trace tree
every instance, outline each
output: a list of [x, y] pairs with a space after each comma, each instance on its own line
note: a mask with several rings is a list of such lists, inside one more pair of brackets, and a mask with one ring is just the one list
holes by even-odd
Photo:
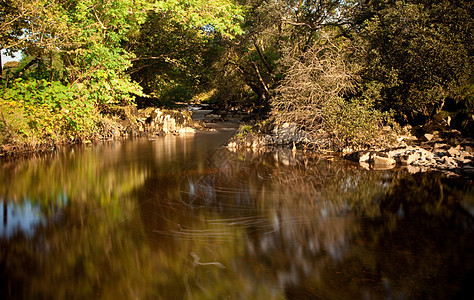
[[133, 66], [127, 70], [133, 80], [140, 83], [144, 90], [145, 94], [149, 95], [156, 99], [160, 99], [161, 104], [166, 103], [189, 100], [195, 92], [206, 88], [210, 82], [209, 66], [214, 58], [218, 56], [217, 49], [214, 39], [216, 34], [207, 33], [204, 29], [190, 28], [174, 20], [170, 13], [158, 12], [149, 12], [145, 23], [141, 26], [139, 35], [130, 39], [125, 48], [136, 56], [131, 60]]
[[326, 29], [320, 31], [315, 43], [297, 58], [293, 58], [291, 65], [285, 73], [285, 77], [276, 90], [276, 95], [272, 100], [272, 115], [275, 125], [281, 126], [285, 123], [295, 124], [298, 128], [305, 131], [311, 136], [311, 140], [306, 146], [327, 150], [341, 150], [349, 145], [352, 149], [365, 148], [379, 143], [383, 140], [382, 128], [385, 116], [375, 109], [370, 99], [361, 99], [353, 97], [357, 88], [358, 78], [356, 74], [357, 66], [347, 58], [350, 51], [351, 41], [341, 36], [339, 30], [330, 30]]
[[[217, 87], [219, 98], [224, 97], [238, 99], [240, 95], [229, 95], [226, 82], [242, 82], [253, 92], [252, 103], [254, 107], [262, 112], [268, 112], [275, 90], [286, 71], [290, 67], [296, 57], [300, 56], [315, 43], [319, 31], [326, 27], [343, 26], [346, 21], [346, 9], [351, 6], [350, 1], [329, 0], [323, 1], [294, 1], [290, 0], [280, 1], [256, 0], [242, 1], [248, 7], [244, 27], [246, 34], [238, 38], [237, 42], [229, 42], [225, 44], [225, 54], [220, 62], [216, 66], [216, 72], [225, 76], [219, 76], [221, 86], [226, 86], [221, 90]], [[234, 89], [237, 94], [243, 94], [244, 88]]]
[[218, 41], [223, 38], [233, 39], [235, 35], [242, 33], [240, 26], [243, 16], [243, 9], [232, 1], [226, 0], [216, 0], [212, 1], [195, 1], [191, 2], [175, 1], [156, 1], [153, 7], [148, 11], [145, 23], [141, 26], [138, 34], [130, 38], [124, 47], [136, 56], [132, 59], [133, 67], [128, 70], [134, 80], [141, 84], [147, 94], [159, 99], [161, 103], [188, 100], [196, 93], [204, 89], [209, 89], [210, 83], [210, 65], [219, 56], [218, 52], [219, 48]]
[[[26, 58], [19, 71], [2, 81], [3, 87], [0, 91], [2, 114], [0, 129], [2, 133], [2, 142], [28, 140], [33, 144], [54, 140], [92, 134], [96, 123], [101, 119], [100, 112], [107, 112], [110, 106], [133, 104], [135, 95], [142, 95], [142, 88], [129, 74], [134, 62], [149, 60], [150, 56], [163, 56], [166, 62], [179, 62], [166, 69], [155, 68], [168, 78], [175, 77], [182, 81], [196, 81], [196, 77], [187, 71], [200, 65], [195, 62], [206, 41], [205, 34], [199, 34], [204, 26], [229, 37], [239, 32], [240, 7], [229, 0], [200, 1], [186, 2], [182, 1], [114, 0], [21, 0], [17, 1], [1, 0], [0, 47], [10, 52], [20, 49]], [[133, 42], [154, 31], [161, 33], [161, 39], [151, 39], [152, 43], [164, 41], [164, 34], [173, 31], [177, 38], [167, 44], [173, 47], [144, 49], [148, 44], [138, 45]], [[173, 50], [179, 48], [183, 37], [189, 39], [187, 46], [191, 47], [195, 54], [190, 56], [186, 48], [182, 48], [177, 56], [173, 57]], [[166, 16], [158, 26], [148, 30], [147, 26], [157, 20], [157, 16]], [[148, 20], [148, 25], [141, 26]]]
[[472, 16], [473, 4], [469, 1], [440, 1], [406, 0], [400, 1], [369, 0], [360, 2], [354, 16], [354, 40], [360, 47], [355, 59], [361, 63], [360, 75], [363, 79], [366, 93], [375, 98], [379, 107], [384, 110], [394, 109], [400, 120], [418, 123], [423, 123], [429, 120], [443, 108], [446, 99], [450, 98], [456, 101], [464, 101], [472, 74], [474, 40], [472, 36], [473, 23]]

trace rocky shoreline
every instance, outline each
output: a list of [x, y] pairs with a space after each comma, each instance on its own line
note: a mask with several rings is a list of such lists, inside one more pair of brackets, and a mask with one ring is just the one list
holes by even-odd
[[463, 175], [471, 177], [474, 176], [474, 141], [469, 138], [463, 137], [459, 131], [455, 130], [447, 130], [443, 131], [435, 131], [423, 133], [416, 135], [402, 137], [401, 142], [401, 146], [393, 149], [388, 149], [381, 151], [358, 151], [345, 155], [345, 158], [358, 162], [363, 167], [368, 169], [393, 168], [397, 166], [405, 166], [410, 173], [414, 173], [430, 171], [440, 171], [450, 175]]
[[193, 113], [185, 109], [176, 109], [176, 110], [151, 107], [143, 109], [137, 109], [136, 106], [124, 106], [111, 109], [104, 114], [102, 119], [97, 122], [97, 128], [95, 132], [91, 134], [83, 136], [79, 136], [69, 139], [48, 139], [44, 141], [33, 144], [29, 143], [21, 143], [0, 145], [0, 157], [8, 157], [23, 156], [38, 153], [54, 151], [58, 147], [75, 144], [92, 144], [96, 142], [111, 141], [124, 138], [137, 137], [147, 137], [151, 139], [157, 136], [161, 136], [170, 134], [175, 135], [188, 134], [192, 134], [203, 128], [202, 124], [193, 119]]
[[[344, 153], [331, 153], [335, 156], [342, 156], [346, 159], [359, 163], [361, 167], [370, 170], [392, 169], [398, 167], [405, 168], [412, 174], [420, 172], [435, 171], [443, 172], [448, 175], [474, 177], [474, 141], [461, 135], [460, 131], [449, 129], [426, 132], [421, 129], [411, 131], [417, 133], [393, 136], [391, 140], [397, 140], [394, 144], [387, 143], [387, 149], [373, 149], [354, 151], [350, 149], [345, 149]], [[227, 148], [232, 151], [243, 150], [256, 152], [269, 151], [273, 148], [278, 147], [291, 148], [295, 151], [310, 140], [309, 135], [304, 132], [297, 130], [296, 125], [287, 125], [277, 128], [268, 134], [251, 134], [239, 139], [235, 138], [228, 143]]]
[[138, 109], [133, 106], [128, 106], [112, 112], [120, 118], [111, 128], [107, 128], [103, 131], [101, 139], [114, 139], [122, 137], [155, 136], [159, 136], [169, 134], [173, 134], [177, 135], [181, 134], [192, 133], [196, 132], [196, 125], [192, 117], [192, 112], [185, 110], [173, 110], [150, 107], [145, 109]]
[[437, 144], [432, 150], [428, 150], [419, 146], [409, 146], [396, 149], [381, 151], [358, 151], [345, 156], [347, 159], [358, 162], [363, 168], [370, 169], [389, 169], [397, 166], [405, 166], [410, 173], [414, 173], [430, 171], [441, 171], [451, 175], [463, 175], [474, 176], [473, 152], [470, 146], [464, 147], [460, 146], [452, 147], [446, 144]]

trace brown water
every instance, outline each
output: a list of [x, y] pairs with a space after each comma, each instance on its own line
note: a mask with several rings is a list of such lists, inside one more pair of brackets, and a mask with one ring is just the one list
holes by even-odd
[[0, 163], [0, 299], [325, 299], [472, 299], [474, 288], [474, 195], [472, 181], [465, 179], [451, 179], [436, 173], [411, 175], [405, 170], [367, 171], [354, 164], [325, 157], [304, 157], [283, 151], [261, 155], [232, 153], [220, 147], [233, 132], [222, 130], [183, 137], [162, 137], [152, 141], [145, 139], [66, 149], [34, 158]]

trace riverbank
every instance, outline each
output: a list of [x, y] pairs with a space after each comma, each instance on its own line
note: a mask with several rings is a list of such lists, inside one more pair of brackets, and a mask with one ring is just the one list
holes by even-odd
[[430, 133], [426, 133], [421, 136], [410, 136], [408, 141], [396, 148], [390, 148], [379, 151], [372, 150], [358, 151], [345, 155], [345, 158], [359, 163], [363, 168], [370, 169], [389, 169], [397, 167], [403, 167], [413, 174], [421, 172], [434, 171], [439, 171], [451, 175], [460, 175], [470, 177], [474, 177], [474, 142], [471, 138], [463, 137], [458, 130], [451, 130], [447, 131], [434, 131]]
[[[406, 168], [411, 175], [420, 172], [437, 171], [442, 172], [450, 176], [459, 176], [474, 177], [474, 139], [462, 135], [459, 131], [447, 127], [437, 128], [439, 130], [427, 130], [423, 128], [415, 128], [407, 127], [397, 132], [387, 128], [378, 145], [361, 149], [356, 149], [349, 147], [337, 150], [331, 149], [329, 140], [323, 140], [315, 141], [313, 135], [298, 129], [295, 124], [285, 124], [279, 127], [272, 127], [267, 124], [259, 124], [255, 126], [242, 126], [234, 138], [226, 146], [231, 151], [241, 151], [264, 152], [272, 151], [276, 148], [283, 148], [292, 149], [294, 153], [301, 151], [305, 153], [312, 152], [341, 157], [357, 163], [363, 168], [369, 170], [383, 170], [395, 168]], [[316, 143], [324, 147], [315, 148]]]
[[109, 109], [98, 118], [95, 122], [93, 133], [83, 134], [79, 132], [74, 136], [66, 136], [58, 133], [54, 135], [51, 134], [41, 138], [30, 136], [23, 139], [14, 137], [22, 134], [6, 132], [4, 141], [0, 146], [0, 157], [4, 157], [52, 151], [58, 147], [75, 144], [91, 144], [103, 141], [107, 141], [144, 136], [161, 136], [169, 134], [177, 135], [184, 134], [192, 134], [199, 130], [203, 130], [204, 127], [201, 121], [193, 119], [193, 113], [186, 109], [176, 109], [176, 110], [151, 107], [143, 109], [138, 109], [134, 106], [125, 106]]

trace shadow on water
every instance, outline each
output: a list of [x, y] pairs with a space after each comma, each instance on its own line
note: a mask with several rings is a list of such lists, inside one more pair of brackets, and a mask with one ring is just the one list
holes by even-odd
[[473, 297], [474, 245], [474, 193], [471, 181], [449, 178], [437, 173], [411, 175], [403, 170], [367, 171], [352, 163], [322, 156], [301, 156], [282, 150], [267, 154], [233, 153], [218, 147], [231, 135], [231, 130], [185, 137], [169, 137], [153, 141], [143, 140], [67, 150], [50, 156], [2, 164], [0, 188], [2, 223], [0, 238], [1, 294], [8, 298], [65, 299], [103, 298], [140, 299], [403, 299], [468, 299]]

